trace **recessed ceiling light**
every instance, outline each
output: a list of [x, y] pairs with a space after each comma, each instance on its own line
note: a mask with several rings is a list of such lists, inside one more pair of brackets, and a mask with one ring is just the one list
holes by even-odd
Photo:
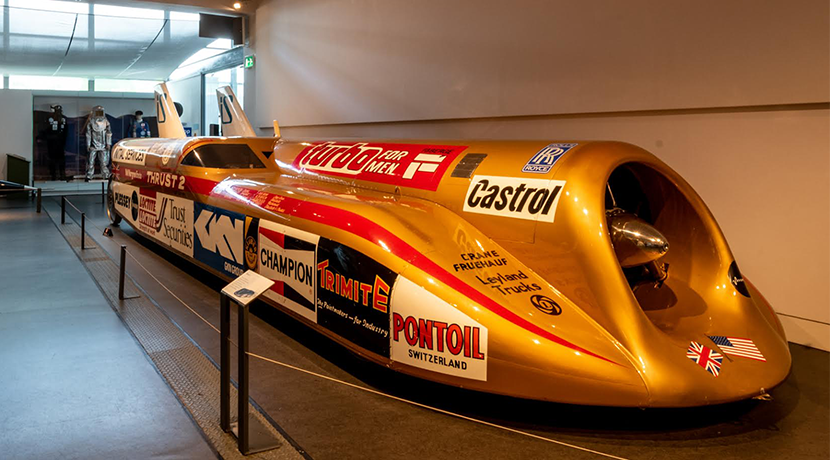
[[233, 4], [233, 8], [237, 10], [241, 9], [242, 5], [242, 3], [238, 1]]

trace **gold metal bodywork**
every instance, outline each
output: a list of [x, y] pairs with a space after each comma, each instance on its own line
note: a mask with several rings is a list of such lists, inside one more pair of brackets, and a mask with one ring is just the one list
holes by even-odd
[[[387, 141], [399, 143], [466, 146], [441, 176], [435, 191], [340, 177], [296, 168], [294, 160], [310, 143], [258, 138], [200, 138], [180, 144], [166, 163], [143, 141], [121, 141], [120, 147], [142, 149], [148, 154], [144, 166], [117, 164], [115, 181], [161, 191], [287, 226], [349, 245], [411, 281], [488, 329], [486, 380], [474, 380], [419, 368], [373, 353], [302, 317], [294, 315], [343, 346], [379, 364], [418, 377], [465, 388], [525, 398], [591, 405], [657, 407], [695, 406], [733, 401], [760, 395], [785, 380], [792, 363], [782, 328], [768, 302], [750, 285], [748, 298], [735, 290], [728, 273], [734, 258], [715, 220], [696, 192], [672, 169], [643, 149], [619, 142], [580, 142], [543, 174], [522, 173], [523, 165], [548, 142], [478, 141]], [[663, 287], [630, 285], [611, 244], [606, 217], [606, 187], [613, 172], [623, 168], [649, 198], [649, 221], [672, 245], [663, 258], [671, 268]], [[463, 209], [475, 176], [506, 177], [565, 181], [551, 222], [469, 212]], [[210, 169], [179, 165], [180, 160], [198, 145], [217, 142], [249, 144], [267, 166], [258, 170]], [[709, 336], [751, 337], [766, 362], [725, 355], [716, 377], [686, 356], [691, 341], [719, 351]], [[124, 174], [125, 168], [168, 172], [187, 177], [182, 191], [144, 184]], [[402, 252], [370, 231], [356, 234], [350, 228], [371, 221], [415, 250]], [[468, 153], [487, 154], [469, 177], [453, 177], [453, 171]], [[304, 218], [303, 209], [342, 209], [336, 221]], [[287, 206], [267, 206], [254, 198], [258, 195], [285, 197]], [[472, 264], [479, 257], [499, 259], [496, 267]], [[541, 298], [554, 301], [557, 315], [539, 305]], [[227, 190], [244, 191], [240, 199], [230, 199]]]

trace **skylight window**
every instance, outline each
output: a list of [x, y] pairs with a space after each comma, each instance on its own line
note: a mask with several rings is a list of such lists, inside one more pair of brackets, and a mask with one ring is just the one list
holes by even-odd
[[83, 14], [89, 12], [89, 4], [85, 3], [65, 1], [49, 0], [8, 0], [8, 6], [14, 8], [18, 8], [38, 10], [58, 12], [77, 13]]
[[98, 4], [94, 4], [94, 15], [99, 16], [108, 16], [143, 19], [164, 19], [164, 10], [138, 8]]
[[94, 79], [94, 91], [121, 92], [148, 93], [154, 93], [154, 86], [161, 82], [149, 80], [137, 80], [115, 79]]
[[229, 50], [233, 47], [231, 39], [220, 38], [208, 44], [206, 48], [213, 49]]
[[200, 21], [200, 15], [197, 13], [186, 13], [174, 11], [171, 11], [169, 16], [171, 20], [176, 21], [196, 21], [196, 22]]
[[84, 78], [47, 76], [37, 76], [9, 75], [9, 89], [40, 90], [79, 91], [88, 91], [88, 79]]

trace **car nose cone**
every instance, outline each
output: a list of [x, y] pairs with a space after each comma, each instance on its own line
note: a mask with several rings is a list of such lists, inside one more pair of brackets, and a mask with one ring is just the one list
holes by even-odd
[[648, 223], [633, 214], [621, 210], [609, 211], [608, 222], [609, 230], [613, 247], [621, 266], [625, 268], [642, 265], [661, 258], [668, 250], [669, 244], [665, 236]]

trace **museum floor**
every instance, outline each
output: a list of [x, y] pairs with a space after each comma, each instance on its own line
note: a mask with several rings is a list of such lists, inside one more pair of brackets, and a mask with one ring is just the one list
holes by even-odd
[[[682, 411], [598, 408], [526, 401], [471, 392], [410, 378], [363, 361], [294, 320], [263, 305], [254, 305], [251, 326], [251, 352], [269, 359], [251, 360], [251, 397], [288, 441], [281, 446], [282, 453], [325, 459], [404, 458], [439, 458], [695, 459], [710, 457], [744, 459], [828, 459], [830, 453], [830, 354], [792, 344], [793, 372], [784, 384], [772, 391], [773, 401], [751, 401]], [[0, 260], [4, 266], [0, 286], [0, 372], [0, 458], [203, 458], [217, 456], [196, 416], [188, 412], [185, 395], [164, 378], [166, 371], [157, 369], [118, 305], [111, 303], [110, 285], [101, 282], [95, 260], [80, 255], [66, 228], [61, 229], [59, 199], [44, 197], [44, 212], [36, 215], [32, 201], [0, 199]], [[127, 224], [114, 229], [112, 239], [100, 235], [107, 223], [100, 195], [69, 198], [88, 215], [87, 231], [102, 259], [117, 261], [120, 244], [129, 248], [128, 274], [142, 298], [149, 300], [214, 362], [219, 362], [219, 336], [210, 325], [218, 325], [218, 279], [135, 234]]]

